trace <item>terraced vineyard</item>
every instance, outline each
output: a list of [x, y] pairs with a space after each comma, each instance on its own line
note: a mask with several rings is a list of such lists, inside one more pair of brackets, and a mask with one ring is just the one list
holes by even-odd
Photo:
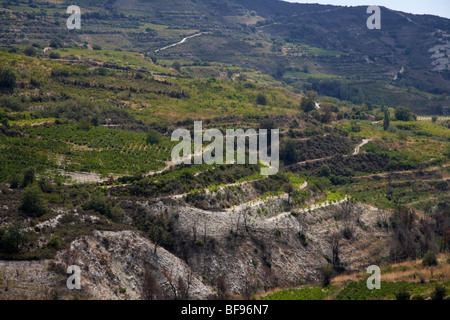
[[29, 136], [25, 138], [14, 138], [2, 137], [2, 150], [0, 156], [4, 164], [2, 178], [7, 180], [11, 178], [11, 174], [15, 172], [21, 172], [31, 165], [35, 167], [45, 177], [45, 169], [59, 169], [70, 172], [78, 171], [85, 172], [94, 172], [106, 176], [110, 174], [125, 175], [135, 175], [163, 168], [169, 159], [173, 144], [166, 137], [157, 145], [150, 145], [146, 143], [146, 134], [127, 131], [95, 127], [88, 130], [79, 129], [77, 125], [54, 125], [50, 126], [24, 128], [24, 133]]

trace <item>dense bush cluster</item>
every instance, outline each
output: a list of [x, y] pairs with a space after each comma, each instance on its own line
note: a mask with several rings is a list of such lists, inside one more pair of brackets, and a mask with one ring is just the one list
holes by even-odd
[[258, 166], [254, 165], [242, 165], [238, 166], [228, 165], [220, 165], [213, 168], [208, 168], [204, 167], [202, 171], [197, 175], [193, 174], [201, 167], [194, 165], [180, 165], [178, 170], [166, 172], [160, 175], [156, 181], [152, 179], [144, 179], [136, 181], [130, 186], [123, 188], [120, 193], [143, 197], [149, 197], [158, 195], [179, 194], [185, 193], [192, 190], [205, 188], [205, 186], [232, 183], [237, 180], [257, 174], [260, 170]]
[[11, 254], [18, 253], [24, 246], [28, 244], [29, 240], [28, 234], [23, 231], [24, 227], [21, 223], [16, 223], [6, 227], [0, 227], [0, 253]]

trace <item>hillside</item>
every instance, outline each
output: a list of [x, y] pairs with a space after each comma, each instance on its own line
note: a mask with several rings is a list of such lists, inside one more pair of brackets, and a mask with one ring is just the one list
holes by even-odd
[[[450, 86], [445, 43], [450, 20], [429, 16], [414, 16], [382, 8], [383, 28], [370, 34], [365, 25], [365, 8], [291, 4], [274, 0], [180, 1], [80, 1], [83, 29], [68, 31], [65, 26], [67, 1], [1, 1], [0, 27], [0, 299], [250, 299], [258, 297], [290, 299], [393, 299], [402, 290], [428, 298], [439, 285], [448, 291], [448, 252], [450, 248], [449, 174], [450, 146], [449, 117], [445, 115]], [[195, 121], [202, 121], [203, 130], [252, 129], [280, 129], [280, 172], [270, 176], [261, 175], [262, 161], [257, 164], [175, 164], [170, 155], [177, 142], [170, 139], [176, 129], [186, 129], [193, 134]], [[387, 276], [387, 289], [378, 295], [369, 293], [364, 286], [364, 269], [378, 264]], [[82, 290], [73, 291], [66, 289], [67, 266], [78, 265], [82, 271]], [[420, 268], [422, 259], [436, 255], [438, 264], [430, 277]], [[429, 50], [439, 45], [439, 65]], [[394, 278], [392, 270], [408, 273]]]
[[181, 59], [191, 62], [199, 61], [227, 63], [236, 66], [262, 71], [295, 92], [312, 89], [322, 94], [357, 103], [407, 105], [420, 114], [447, 114], [449, 102], [446, 93], [450, 91], [448, 36], [450, 20], [433, 16], [417, 16], [382, 8], [382, 30], [368, 30], [366, 26], [366, 7], [340, 7], [316, 5], [294, 4], [275, 0], [255, 1], [250, 0], [196, 1], [83, 1], [79, 4], [83, 11], [83, 26], [81, 30], [68, 31], [65, 25], [67, 4], [61, 0], [50, 3], [38, 1], [29, 6], [18, 0], [4, 3], [2, 13], [5, 28], [1, 29], [0, 38], [3, 45], [35, 43], [47, 48], [53, 39], [57, 46], [62, 44], [94, 46], [110, 49], [150, 53], [179, 41], [186, 36], [203, 33], [180, 46], [156, 52], [159, 58]]

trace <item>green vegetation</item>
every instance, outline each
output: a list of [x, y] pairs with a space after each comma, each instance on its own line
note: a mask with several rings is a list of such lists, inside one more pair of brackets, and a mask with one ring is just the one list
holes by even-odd
[[436, 253], [432, 251], [428, 251], [424, 256], [424, 257], [422, 262], [424, 266], [434, 266], [438, 264], [437, 257], [436, 258]]
[[16, 223], [11, 226], [5, 227], [0, 227], [0, 253], [12, 254], [20, 252], [22, 248], [28, 244], [29, 238], [28, 234], [23, 231], [23, 224], [19, 223]]
[[336, 299], [339, 300], [367, 300], [386, 299], [390, 300], [399, 298], [404, 300], [407, 296], [409, 301], [409, 295], [414, 295], [421, 294], [427, 291], [431, 288], [430, 284], [411, 283], [403, 282], [384, 282], [380, 290], [368, 290], [365, 279], [357, 282], [351, 282], [337, 294]]
[[[311, 251], [319, 247], [307, 227], [315, 219], [326, 226], [324, 238], [335, 232], [346, 245], [361, 240], [357, 228], [375, 228], [370, 233], [386, 235], [386, 250], [375, 255], [368, 251], [370, 258], [384, 263], [423, 258], [423, 267], [442, 268], [435, 254], [449, 250], [448, 229], [450, 134], [448, 119], [436, 116], [422, 122], [415, 113], [444, 114], [448, 101], [449, 82], [444, 73], [431, 72], [422, 64], [421, 47], [410, 53], [397, 29], [406, 33], [410, 26], [392, 29], [379, 44], [387, 55], [375, 56], [355, 32], [341, 32], [347, 21], [355, 21], [352, 13], [342, 10], [342, 20], [336, 21], [332, 10], [329, 19], [298, 19], [299, 13], [321, 17], [317, 6], [298, 7], [281, 2], [275, 11], [265, 1], [255, 2], [177, 1], [145, 1], [122, 3], [83, 1], [83, 29], [67, 33], [60, 11], [66, 4], [54, 1], [38, 3], [13, 0], [3, 3], [0, 57], [0, 254], [2, 259], [49, 259], [74, 240], [98, 230], [137, 230], [154, 243], [154, 255], [161, 246], [190, 263], [190, 256], [244, 251], [255, 277], [264, 274], [264, 291], [276, 288], [278, 275], [269, 246], [251, 229], [257, 219], [290, 219], [300, 227], [292, 232], [279, 223], [264, 236], [276, 237], [276, 242], [290, 245], [294, 239], [295, 250]], [[180, 127], [192, 131], [195, 120], [203, 120], [203, 129], [280, 129], [280, 170], [276, 176], [260, 176], [262, 165], [171, 165], [172, 132]], [[266, 299], [398, 299], [445, 298], [448, 284], [440, 280], [383, 282], [382, 290], [369, 291], [361, 277], [336, 287], [332, 277], [346, 268], [345, 259], [332, 247], [333, 257], [321, 269], [323, 286], [286, 289], [269, 294]], [[195, 213], [215, 214], [233, 212], [226, 240], [209, 238], [210, 226], [193, 224], [183, 235], [176, 224], [182, 212], [177, 206], [195, 207]], [[382, 208], [371, 226], [355, 212], [350, 222], [345, 212], [356, 201]], [[422, 24], [444, 30], [439, 20], [426, 16], [414, 32], [418, 43], [426, 43]], [[326, 221], [312, 209], [333, 204], [339, 209]], [[410, 61], [394, 80], [385, 77], [404, 60]], [[253, 275], [246, 276], [246, 296], [251, 297]], [[324, 49], [322, 41], [331, 38], [331, 46], [346, 48], [338, 51]], [[176, 46], [159, 50], [193, 34], [200, 34]], [[243, 204], [250, 206], [247, 212], [233, 211]], [[383, 46], [393, 39], [400, 47]], [[31, 28], [38, 20], [40, 28]], [[126, 295], [125, 288], [116, 289]], [[252, 250], [243, 247], [252, 244]]]
[[329, 287], [325, 288], [317, 287], [312, 288], [290, 289], [281, 290], [263, 297], [260, 299], [265, 300], [322, 300], [335, 291], [337, 287]]
[[45, 202], [43, 194], [41, 190], [37, 185], [33, 185], [28, 187], [23, 190], [23, 194], [22, 203], [20, 209], [24, 211], [27, 215], [39, 217], [46, 213], [48, 210], [47, 204]]

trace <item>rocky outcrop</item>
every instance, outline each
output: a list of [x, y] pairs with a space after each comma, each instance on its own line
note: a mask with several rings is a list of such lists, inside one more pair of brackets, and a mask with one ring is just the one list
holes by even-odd
[[59, 253], [56, 260], [65, 266], [76, 265], [81, 268], [81, 285], [86, 294], [92, 299], [143, 299], [143, 292], [144, 276], [146, 272], [150, 272], [158, 283], [162, 294], [167, 298], [174, 298], [174, 294], [180, 294], [173, 291], [169, 282], [177, 286], [181, 278], [189, 288], [188, 299], [206, 299], [213, 294], [211, 288], [204, 284], [198, 276], [194, 274], [187, 264], [163, 248], [159, 248], [154, 253], [154, 244], [134, 231], [108, 232], [95, 231], [92, 236], [83, 237], [71, 243], [70, 248]]
[[[174, 253], [188, 264], [198, 274], [209, 281], [209, 285], [216, 286], [219, 275], [223, 277], [231, 293], [246, 296], [250, 290], [254, 293], [276, 286], [295, 286], [301, 283], [319, 283], [322, 278], [321, 267], [329, 263], [332, 256], [331, 239], [334, 234], [338, 234], [340, 238], [340, 258], [348, 271], [357, 271], [374, 262], [380, 257], [388, 255], [385, 241], [389, 234], [377, 226], [377, 222], [387, 217], [387, 213], [370, 206], [360, 205], [353, 206], [351, 219], [347, 221], [337, 218], [342, 211], [342, 204], [332, 204], [309, 211], [298, 213], [282, 212], [288, 197], [283, 195], [262, 201], [255, 201], [230, 208], [224, 211], [209, 211], [189, 206], [180, 199], [176, 202], [143, 202], [137, 203], [149, 214], [156, 215], [165, 211], [173, 220], [173, 233], [176, 235]], [[348, 240], [342, 235], [347, 226], [352, 231]]]

